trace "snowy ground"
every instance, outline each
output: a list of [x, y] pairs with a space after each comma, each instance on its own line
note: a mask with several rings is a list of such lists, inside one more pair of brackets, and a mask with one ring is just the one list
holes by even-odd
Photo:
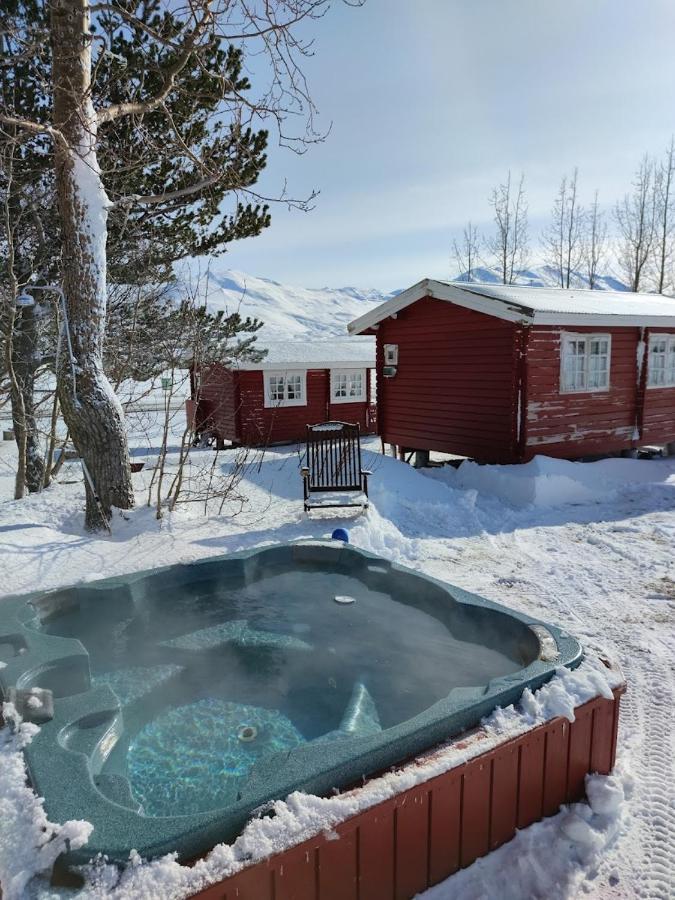
[[[353, 543], [567, 628], [589, 645], [603, 647], [621, 663], [630, 688], [622, 707], [620, 770], [616, 778], [598, 780], [592, 810], [567, 812], [522, 832], [510, 844], [428, 892], [428, 900], [491, 897], [568, 897], [665, 898], [675, 896], [675, 641], [675, 564], [675, 460], [619, 460], [582, 465], [541, 460], [519, 470], [469, 467], [418, 472], [376, 452], [378, 443], [372, 440], [365, 462], [372, 471], [372, 506], [367, 514], [344, 513]], [[318, 514], [309, 521], [302, 513], [297, 448], [273, 449], [251, 462], [242, 487], [249, 501], [239, 516], [204, 516], [200, 504], [188, 504], [159, 522], [144, 505], [148, 471], [135, 475], [139, 507], [125, 518], [115, 517], [113, 537], [88, 535], [82, 532], [82, 482], [76, 463], [66, 463], [59, 483], [42, 495], [18, 502], [11, 501], [12, 443], [0, 443], [0, 551], [3, 593], [21, 592], [248, 548], [266, 542], [329, 535], [338, 517]], [[153, 427], [138, 419], [132, 444], [134, 458], [156, 459]], [[33, 896], [56, 896], [38, 883], [31, 888]], [[2, 825], [0, 821], [0, 875], [3, 863]], [[623, 805], [610, 799], [626, 795]]]

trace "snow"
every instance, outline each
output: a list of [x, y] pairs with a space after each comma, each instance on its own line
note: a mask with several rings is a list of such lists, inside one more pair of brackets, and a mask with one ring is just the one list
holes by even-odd
[[373, 368], [375, 364], [375, 342], [373, 338], [352, 337], [354, 338], [323, 340], [268, 341], [263, 338], [257, 341], [256, 348], [267, 350], [267, 354], [263, 360], [257, 363], [244, 361], [237, 364], [239, 369], [257, 370], [295, 367], [301, 369], [330, 366], [337, 368]]
[[243, 316], [257, 317], [265, 323], [258, 333], [261, 344], [266, 340], [321, 340], [330, 337], [345, 338], [348, 322], [375, 307], [393, 295], [375, 290], [348, 287], [311, 289], [288, 285], [225, 268], [219, 269], [217, 261], [212, 261], [207, 279], [203, 273], [200, 281], [201, 295], [211, 311], [239, 312]]
[[454, 283], [448, 282], [452, 286], [458, 287], [466, 291], [517, 305], [536, 312], [623, 316], [649, 316], [675, 318], [675, 299], [666, 296], [624, 291], [593, 290], [532, 287], [516, 285], [506, 285]]
[[426, 297], [431, 297], [512, 322], [524, 321], [533, 325], [610, 327], [617, 326], [675, 326], [675, 298], [659, 295], [612, 291], [534, 287], [514, 285], [449, 282], [426, 278], [389, 298], [379, 306], [364, 311], [346, 326], [351, 334], [362, 334], [387, 318]]
[[[625, 459], [608, 459], [595, 462], [583, 463], [537, 456], [528, 463], [520, 465], [483, 466], [471, 461], [465, 461], [456, 469], [449, 466], [423, 471], [426, 476], [462, 490], [474, 490], [481, 494], [498, 497], [505, 503], [518, 507], [532, 506], [553, 508], [569, 504], [602, 503], [616, 497], [626, 483], [652, 482], [659, 469], [653, 466], [645, 466], [641, 460]], [[662, 466], [660, 470], [665, 482], [675, 483], [670, 466]]]
[[21, 750], [30, 742], [38, 727], [22, 721], [10, 703], [5, 703], [1, 709], [5, 720], [14, 726], [0, 729], [0, 880], [4, 900], [19, 900], [27, 895], [29, 882], [38, 874], [49, 872], [58, 856], [70, 846], [75, 849], [86, 844], [92, 829], [89, 823], [71, 820], [60, 825], [49, 822], [44, 811], [43, 803], [26, 784], [26, 768]]
[[[248, 500], [240, 513], [236, 503], [203, 516], [201, 504], [186, 504], [160, 521], [144, 504], [162, 415], [145, 410], [130, 416], [132, 455], [147, 462], [144, 470], [133, 476], [139, 508], [114, 518], [112, 537], [83, 531], [83, 480], [77, 463], [67, 463], [51, 489], [18, 502], [11, 499], [15, 443], [0, 442], [0, 539], [5, 594], [59, 585], [250, 548], [281, 540], [326, 538], [338, 524], [349, 529], [352, 543], [571, 630], [588, 648], [618, 660], [630, 686], [621, 706], [620, 765], [612, 777], [589, 779], [590, 806], [578, 805], [519, 833], [512, 842], [429, 892], [429, 898], [491, 897], [498, 883], [500, 896], [672, 897], [675, 862], [675, 767], [671, 737], [675, 730], [675, 566], [675, 459], [611, 460], [589, 464], [573, 464], [539, 458], [516, 474], [510, 466], [417, 471], [378, 452], [378, 439], [364, 441], [364, 465], [371, 470], [371, 507], [367, 513], [302, 512], [299, 447], [273, 448], [251, 458], [240, 487]], [[409, 767], [374, 780], [365, 795], [315, 798], [297, 794], [275, 804], [275, 817], [256, 820], [233, 847], [221, 846], [190, 870], [168, 857], [147, 865], [136, 859], [122, 875], [100, 860], [91, 871], [87, 888], [67, 896], [124, 898], [181, 896], [240, 866], [245, 853], [266, 854], [290, 839], [330, 828], [359, 803], [385, 796], [411, 785], [415, 774]], [[8, 896], [57, 897], [57, 890], [38, 877], [26, 882], [35, 861], [43, 865], [53, 843], [71, 831], [81, 840], [84, 826], [45, 824], [41, 804], [24, 785], [24, 771], [16, 738], [4, 730], [0, 768], [0, 879]], [[574, 673], [563, 671], [537, 694], [525, 693], [517, 710], [495, 711], [480, 731], [480, 746], [555, 715], [570, 715], [575, 703], [610, 686], [607, 672], [591, 660]], [[424, 772], [456, 764], [471, 746], [429, 753]], [[192, 468], [210, 466], [213, 451], [195, 451]], [[42, 834], [41, 820], [51, 838], [37, 856], [33, 851]], [[223, 471], [234, 464], [236, 450], [218, 456]], [[184, 420], [180, 413], [174, 422], [176, 448]]]
[[[560, 287], [560, 275], [558, 269], [546, 264], [530, 267], [516, 271], [514, 275], [514, 284], [526, 286], [556, 288]], [[472, 270], [470, 279], [468, 272], [463, 272], [450, 279], [455, 282], [473, 282], [485, 284], [502, 284], [502, 275], [499, 267], [480, 266]], [[628, 287], [612, 275], [598, 275], [593, 290], [627, 291]], [[589, 279], [583, 272], [575, 271], [571, 273], [570, 284], [572, 288], [590, 289]]]
[[[78, 201], [82, 207], [82, 217], [83, 239], [88, 243], [91, 254], [91, 268], [96, 284], [96, 297], [100, 304], [98, 324], [103, 331], [107, 291], [106, 280], [107, 262], [106, 251], [108, 211], [111, 205], [102, 182], [100, 168], [96, 154], [97, 126], [97, 116], [90, 97], [85, 102], [85, 120], [82, 124], [79, 146], [70, 152], [72, 167], [72, 176]], [[84, 52], [90, 54], [90, 48], [88, 44]], [[85, 61], [85, 66], [90, 64]]]

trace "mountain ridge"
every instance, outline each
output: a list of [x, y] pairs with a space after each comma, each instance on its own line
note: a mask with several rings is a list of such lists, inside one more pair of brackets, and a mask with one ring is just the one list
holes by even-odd
[[[210, 268], [208, 280], [199, 295], [211, 311], [235, 312], [261, 320], [263, 325], [258, 334], [261, 340], [322, 340], [347, 336], [347, 324], [398, 294], [402, 290], [382, 291], [375, 288], [363, 289], [352, 286], [340, 287], [305, 288], [289, 285], [267, 278], [225, 268], [221, 270]], [[548, 265], [520, 270], [513, 282], [519, 285], [539, 287], [559, 287], [557, 271]], [[498, 271], [490, 266], [473, 269], [471, 283], [501, 283]], [[627, 290], [626, 286], [611, 276], [598, 276], [598, 290]], [[588, 289], [588, 279], [579, 273], [574, 273], [571, 287]], [[468, 273], [461, 273], [451, 280], [469, 282]]]

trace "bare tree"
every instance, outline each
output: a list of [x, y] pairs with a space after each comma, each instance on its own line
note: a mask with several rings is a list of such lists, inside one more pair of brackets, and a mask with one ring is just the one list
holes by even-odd
[[566, 288], [570, 287], [572, 277], [578, 270], [583, 258], [583, 232], [585, 213], [578, 200], [578, 169], [575, 168], [571, 177], [564, 175], [553, 205], [551, 223], [542, 236], [542, 241], [548, 262], [556, 271], [561, 287]]
[[510, 170], [506, 181], [493, 189], [488, 202], [493, 207], [496, 230], [494, 236], [487, 243], [487, 247], [494, 257], [504, 284], [513, 284], [519, 270], [525, 267], [529, 255], [527, 206], [524, 183], [524, 174], [521, 175], [517, 188], [513, 188]]
[[653, 161], [646, 154], [641, 161], [634, 178], [632, 192], [626, 195], [615, 207], [615, 217], [619, 232], [619, 243], [617, 253], [619, 265], [631, 290], [637, 293], [643, 287], [654, 245], [656, 218], [656, 193]]
[[480, 240], [477, 227], [470, 221], [464, 226], [460, 243], [455, 239], [453, 241], [453, 254], [458, 276], [468, 282], [474, 281], [474, 270], [478, 261], [479, 255]]
[[[324, 16], [330, 0], [267, 0], [258, 4], [242, 0], [167, 0], [156, 14], [144, 16], [145, 3], [110, 0], [90, 4], [89, 0], [47, 0], [52, 57], [51, 82], [53, 109], [31, 119], [6, 103], [0, 111], [0, 124], [36, 136], [49, 136], [53, 142], [55, 185], [58, 202], [66, 331], [72, 352], [63, 355], [58, 375], [60, 408], [82, 458], [86, 479], [86, 526], [94, 529], [108, 526], [113, 506], [127, 510], [134, 502], [123, 413], [103, 369], [102, 352], [107, 300], [106, 290], [108, 217], [113, 206], [138, 225], [153, 213], [170, 218], [176, 209], [202, 202], [201, 210], [213, 204], [216, 186], [265, 202], [252, 188], [258, 176], [264, 139], [253, 134], [252, 122], [271, 120], [282, 144], [303, 152], [310, 142], [323, 138], [314, 128], [314, 108], [299, 61], [312, 52], [311, 44], [297, 33], [303, 22]], [[133, 129], [148, 160], [166, 158], [167, 147], [185, 163], [171, 183], [154, 192], [108, 197], [98, 159], [102, 129]], [[207, 58], [212, 61], [214, 44], [218, 49], [216, 66], [203, 74], [208, 82], [209, 104], [201, 124], [205, 134], [197, 151], [189, 145], [172, 115], [170, 102], [195, 103], [193, 91], [180, 95], [181, 76], [188, 71], [201, 72]], [[143, 35], [142, 69], [127, 92], [116, 96], [114, 78], [107, 96], [98, 96], [93, 74], [118, 55], [111, 44], [124, 30]], [[249, 166], [237, 155], [237, 165], [213, 164], [208, 134], [222, 127], [228, 120], [234, 145], [251, 149]], [[244, 46], [256, 55], [256, 72], [267, 72], [269, 80], [256, 99], [248, 98], [249, 79], [237, 77]], [[45, 34], [15, 35], [14, 50], [2, 62], [5, 67], [32, 57]], [[239, 204], [230, 220], [233, 228], [243, 219], [250, 232], [265, 226], [268, 212]], [[163, 117], [165, 139], [161, 147], [149, 138], [145, 123], [151, 115]], [[287, 130], [287, 120], [305, 122], [305, 130], [295, 136]]]
[[598, 277], [606, 258], [607, 232], [607, 226], [603, 212], [599, 209], [598, 192], [596, 189], [593, 201], [589, 207], [584, 222], [582, 242], [583, 256], [583, 263], [590, 290], [597, 289]]
[[655, 217], [654, 261], [656, 273], [656, 290], [662, 294], [666, 288], [671, 287], [671, 273], [673, 250], [673, 240], [675, 232], [674, 187], [675, 169], [675, 137], [671, 141], [662, 160], [655, 169], [655, 202], [656, 206]]
[[[21, 140], [22, 134], [14, 127], [11, 134], [0, 136], [0, 299], [0, 341], [3, 345], [0, 375], [7, 377], [14, 432], [18, 450], [15, 486], [15, 498], [22, 498], [26, 491], [33, 492], [42, 489], [44, 468], [35, 412], [34, 385], [39, 372], [46, 362], [43, 334], [50, 306], [31, 303], [17, 307], [17, 298], [32, 278], [39, 278], [47, 272], [55, 257], [53, 246], [49, 248], [43, 219], [45, 194], [50, 192], [44, 183], [33, 181], [32, 161]], [[2, 86], [2, 97], [6, 97], [9, 90], [6, 79]]]

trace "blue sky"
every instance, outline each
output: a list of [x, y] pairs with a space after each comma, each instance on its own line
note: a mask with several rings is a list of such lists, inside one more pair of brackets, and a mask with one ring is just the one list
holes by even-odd
[[300, 157], [274, 146], [260, 188], [271, 193], [287, 179], [290, 191], [300, 196], [315, 188], [321, 192], [311, 213], [274, 208], [272, 227], [261, 237], [233, 244], [221, 264], [281, 281], [312, 287], [354, 285], [390, 289], [406, 287], [423, 277], [449, 277], [451, 242], [469, 217], [486, 232], [492, 227], [487, 195], [509, 170], [525, 173], [533, 244], [544, 228], [561, 175], [579, 166], [581, 193], [589, 200], [596, 187], [609, 208], [628, 187], [642, 153], [661, 154], [675, 129], [675, 4], [670, 0], [367, 0], [361, 9], [336, 2], [326, 18], [312, 25], [316, 51], [305, 67], [324, 126], [333, 125], [327, 140]]

